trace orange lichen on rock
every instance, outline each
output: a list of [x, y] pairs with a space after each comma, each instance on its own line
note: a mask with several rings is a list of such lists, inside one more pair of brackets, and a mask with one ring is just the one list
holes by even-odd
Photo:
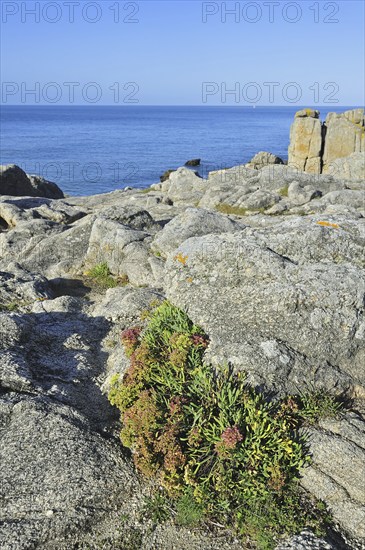
[[332, 228], [339, 229], [339, 225], [337, 224], [325, 221], [318, 221], [317, 224], [324, 227], [330, 227]]
[[179, 253], [173, 258], [182, 264], [184, 266], [185, 266], [187, 262], [188, 256], [185, 256], [181, 253]]

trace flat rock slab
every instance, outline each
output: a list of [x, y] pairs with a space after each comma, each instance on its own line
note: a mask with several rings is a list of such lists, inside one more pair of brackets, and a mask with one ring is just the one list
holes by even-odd
[[[166, 265], [164, 283], [167, 296], [172, 302], [186, 310], [194, 322], [203, 327], [211, 339], [206, 358], [214, 364], [229, 362], [248, 373], [250, 382], [257, 386], [276, 391], [295, 393], [313, 384], [332, 391], [346, 391], [365, 388], [363, 322], [364, 296], [363, 270], [357, 266], [332, 262], [330, 257], [309, 259], [305, 252], [302, 257], [299, 249], [293, 257], [289, 245], [286, 251], [277, 247], [278, 236], [270, 240], [270, 230], [265, 235], [265, 240], [253, 230], [246, 229], [238, 233], [189, 238], [170, 255]], [[291, 232], [305, 235], [295, 224]], [[321, 227], [314, 220], [312, 233]], [[334, 228], [323, 227], [327, 232]], [[306, 250], [304, 237], [302, 247]]]

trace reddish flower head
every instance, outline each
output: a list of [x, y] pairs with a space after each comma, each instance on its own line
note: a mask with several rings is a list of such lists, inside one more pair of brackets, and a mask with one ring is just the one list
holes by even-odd
[[243, 436], [240, 432], [237, 426], [228, 427], [222, 432], [220, 441], [216, 442], [215, 448], [218, 454], [222, 456], [226, 455], [228, 450], [234, 449], [239, 442], [243, 440]]
[[127, 329], [122, 332], [121, 337], [122, 342], [126, 349], [128, 351], [129, 351], [131, 354], [138, 345], [138, 340], [141, 332], [141, 328], [139, 327], [132, 327], [134, 328]]
[[191, 340], [194, 346], [198, 347], [207, 348], [208, 344], [208, 341], [206, 337], [202, 335], [198, 334], [194, 334], [191, 336]]

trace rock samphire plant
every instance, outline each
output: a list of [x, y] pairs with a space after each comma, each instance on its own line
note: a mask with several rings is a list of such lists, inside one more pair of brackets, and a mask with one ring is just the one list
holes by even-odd
[[302, 419], [297, 401], [291, 397], [272, 403], [267, 402], [262, 395], [247, 386], [242, 373], [235, 373], [228, 365], [217, 370], [203, 362], [203, 355], [208, 343], [208, 338], [201, 329], [193, 324], [185, 313], [168, 302], [164, 302], [151, 312], [144, 329], [134, 327], [122, 332], [122, 341], [131, 363], [124, 377], [114, 376], [109, 398], [120, 410], [122, 423], [121, 438], [123, 445], [131, 449], [136, 467], [146, 477], [156, 477], [178, 509], [187, 497], [192, 497], [205, 518], [232, 527], [245, 538], [255, 542], [258, 548], [272, 548], [279, 536], [299, 531], [306, 526], [314, 528], [318, 533], [324, 513], [298, 487], [299, 472], [310, 460], [304, 437], [298, 433]]

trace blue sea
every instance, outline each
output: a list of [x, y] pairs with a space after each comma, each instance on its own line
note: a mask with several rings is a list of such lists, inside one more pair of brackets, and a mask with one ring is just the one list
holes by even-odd
[[[197, 106], [122, 106], [7, 106], [1, 106], [1, 164], [17, 164], [30, 174], [37, 174], [57, 183], [67, 195], [87, 195], [112, 191], [127, 186], [142, 188], [159, 181], [159, 177], [166, 169], [174, 169], [194, 158], [202, 158], [200, 173], [204, 178], [209, 171], [248, 162], [258, 151], [269, 151], [287, 160], [290, 127], [295, 113], [300, 107]], [[323, 120], [329, 111], [342, 111], [351, 107], [325, 106], [319, 109]]]

